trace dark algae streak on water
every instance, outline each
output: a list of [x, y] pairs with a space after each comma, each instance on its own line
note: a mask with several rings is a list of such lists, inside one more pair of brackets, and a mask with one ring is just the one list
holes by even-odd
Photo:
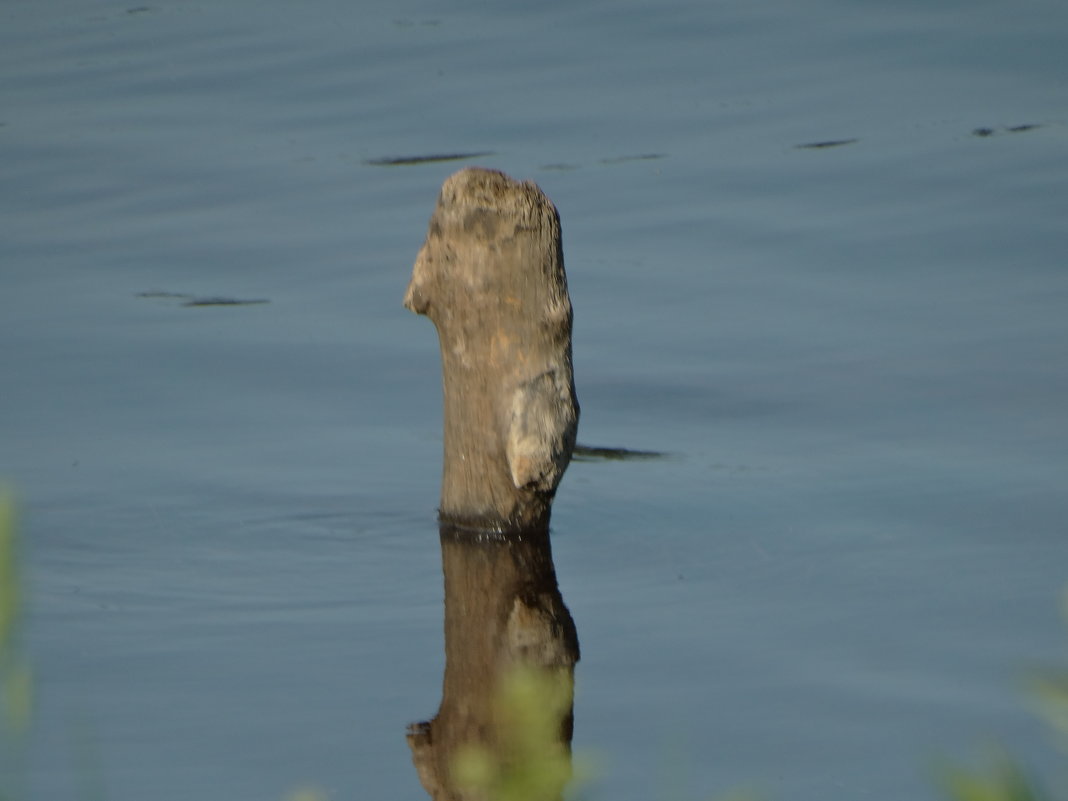
[[666, 457], [665, 453], [655, 451], [635, 450], [624, 448], [588, 446], [577, 444], [574, 449], [573, 456], [574, 461], [614, 461], [656, 459]]
[[856, 138], [849, 138], [845, 139], [819, 141], [801, 144], [795, 146], [796, 149], [823, 149], [848, 145], [853, 144], [860, 140]]
[[491, 156], [496, 154], [491, 151], [482, 151], [478, 152], [434, 154], [396, 157], [384, 157], [364, 160], [365, 164], [373, 166], [401, 166], [454, 161]]
[[260, 305], [270, 303], [268, 299], [257, 298], [251, 299], [241, 299], [222, 296], [196, 296], [188, 294], [163, 291], [147, 291], [136, 294], [137, 298], [156, 299], [180, 301], [183, 307], [233, 306]]

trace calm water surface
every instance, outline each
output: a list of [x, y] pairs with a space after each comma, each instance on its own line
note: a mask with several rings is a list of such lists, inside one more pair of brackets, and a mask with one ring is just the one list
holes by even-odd
[[[22, 495], [38, 705], [26, 778], [33, 798], [184, 799], [276, 799], [309, 782], [336, 798], [423, 798], [404, 739], [405, 723], [432, 716], [440, 698], [442, 586], [435, 516], [441, 449], [437, 344], [432, 327], [399, 306], [441, 180], [466, 162], [537, 180], [561, 210], [575, 319], [575, 358], [584, 443], [664, 451], [662, 460], [576, 462], [559, 492], [553, 526], [557, 572], [580, 635], [575, 750], [599, 754], [598, 798], [702, 797], [744, 783], [775, 798], [932, 798], [929, 760], [999, 737], [1046, 770], [1054, 754], [1019, 693], [1028, 668], [1064, 658], [1058, 599], [1068, 575], [1068, 287], [1065, 185], [1068, 181], [1068, 11], [1061, 2], [542, 3], [535, 6], [232, 2], [220, 3], [7, 2], [0, 10], [0, 475]], [[478, 152], [478, 159], [382, 167], [376, 159]], [[185, 306], [192, 299], [266, 302]]]

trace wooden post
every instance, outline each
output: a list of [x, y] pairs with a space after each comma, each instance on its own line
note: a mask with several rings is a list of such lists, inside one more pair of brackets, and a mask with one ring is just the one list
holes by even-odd
[[485, 801], [479, 792], [459, 786], [454, 776], [457, 753], [473, 745], [506, 762], [514, 757], [494, 699], [502, 678], [519, 667], [560, 678], [568, 691], [556, 745], [569, 755], [572, 724], [570, 689], [579, 650], [575, 626], [557, 587], [549, 540], [551, 502], [574, 449], [579, 410], [574, 388], [571, 354], [572, 313], [563, 264], [559, 218], [554, 206], [533, 182], [518, 182], [499, 172], [471, 167], [452, 175], [443, 185], [405, 297], [405, 307], [430, 318], [437, 328], [442, 360], [444, 400], [444, 466], [439, 514], [445, 593], [446, 664], [441, 705], [434, 719], [410, 726], [408, 740], [420, 780], [434, 801]]
[[449, 177], [442, 187], [425, 242], [418, 255], [404, 301], [406, 308], [430, 318], [438, 331], [442, 362], [444, 398], [444, 466], [439, 514], [442, 522], [495, 531], [514, 530], [547, 524], [554, 493], [569, 462], [575, 441], [579, 409], [574, 389], [571, 352], [572, 313], [563, 264], [559, 218], [555, 207], [533, 182], [517, 182], [501, 172], [469, 167]]

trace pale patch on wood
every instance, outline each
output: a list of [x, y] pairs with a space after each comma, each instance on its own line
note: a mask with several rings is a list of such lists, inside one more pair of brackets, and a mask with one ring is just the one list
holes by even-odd
[[556, 369], [544, 373], [516, 388], [512, 401], [507, 442], [507, 456], [513, 484], [518, 488], [531, 488], [546, 492], [555, 490], [569, 462], [574, 445], [577, 428], [577, 418], [569, 383]]

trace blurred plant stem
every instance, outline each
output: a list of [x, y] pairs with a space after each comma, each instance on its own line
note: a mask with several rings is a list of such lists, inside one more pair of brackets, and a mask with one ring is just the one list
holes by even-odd
[[[1052, 671], [1036, 680], [1035, 691], [1039, 704], [1039, 710], [1058, 733], [1060, 747], [1068, 755], [1068, 666], [1057, 671]], [[1068, 624], [1068, 592], [1064, 593], [1062, 608], [1065, 620]]]
[[956, 801], [1053, 801], [1028, 776], [1021, 766], [1007, 754], [997, 751], [988, 756], [980, 769], [965, 768], [955, 765], [942, 770], [941, 783], [946, 795]]
[[[954, 801], [1053, 801], [1060, 796], [1051, 795], [1021, 767], [1020, 763], [1005, 752], [997, 751], [986, 758], [979, 769], [964, 768], [959, 765], [950, 765], [939, 770], [940, 781], [946, 795]], [[1047, 673], [1033, 683], [1040, 713], [1047, 718], [1058, 733], [1062, 750], [1068, 755], [1068, 666]], [[1068, 623], [1068, 593], [1065, 593], [1063, 606], [1065, 618]]]
[[21, 786], [13, 786], [23, 774], [21, 767], [25, 749], [25, 735], [32, 715], [32, 676], [28, 663], [22, 655], [19, 642], [19, 631], [22, 613], [22, 595], [19, 576], [18, 548], [14, 504], [9, 492], [0, 490], [0, 777], [4, 777], [0, 786], [0, 800], [24, 798]]

